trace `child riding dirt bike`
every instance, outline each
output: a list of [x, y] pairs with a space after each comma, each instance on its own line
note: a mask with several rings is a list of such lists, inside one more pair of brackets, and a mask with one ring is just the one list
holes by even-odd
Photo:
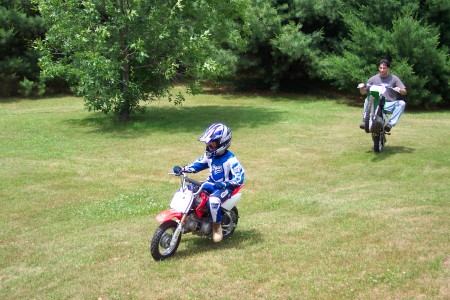
[[192, 163], [181, 168], [177, 166], [174, 169], [174, 173], [181, 171], [188, 173], [195, 173], [209, 168], [210, 174], [207, 180], [212, 184], [204, 189], [210, 194], [209, 203], [209, 207], [211, 212], [213, 231], [213, 242], [220, 242], [223, 237], [221, 223], [221, 203], [230, 198], [233, 191], [244, 183], [245, 172], [235, 155], [228, 149], [231, 143], [232, 136], [231, 129], [227, 126], [221, 123], [215, 123], [210, 126], [198, 140], [206, 144], [206, 149], [205, 153]]

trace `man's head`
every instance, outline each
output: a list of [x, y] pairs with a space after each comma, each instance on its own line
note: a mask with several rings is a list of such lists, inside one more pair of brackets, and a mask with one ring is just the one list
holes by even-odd
[[390, 67], [390, 63], [389, 60], [385, 59], [381, 59], [378, 65], [378, 70], [381, 77], [385, 77], [388, 76]]

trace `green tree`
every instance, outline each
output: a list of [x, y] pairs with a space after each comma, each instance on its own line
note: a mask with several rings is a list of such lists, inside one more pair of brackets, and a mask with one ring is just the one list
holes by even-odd
[[96, 0], [79, 1], [71, 0], [39, 0], [39, 8], [42, 15], [51, 25], [45, 39], [38, 42], [38, 47], [44, 54], [40, 61], [41, 74], [44, 79], [59, 77], [66, 78], [75, 92], [84, 97], [88, 110], [98, 110], [106, 113], [113, 112], [123, 121], [127, 121], [132, 113], [139, 107], [139, 102], [167, 96], [171, 102], [180, 103], [183, 99], [183, 94], [172, 95], [170, 88], [175, 79], [189, 82], [190, 92], [196, 92], [196, 80], [204, 78], [214, 78], [227, 73], [233, 60], [226, 50], [220, 49], [219, 45], [230, 45], [233, 40], [237, 45], [241, 34], [236, 28], [235, 18], [237, 13], [243, 9], [246, 1], [198, 0], [154, 0], [150, 1], [128, 0], [118, 0], [114, 1]]
[[[339, 89], [350, 91], [354, 91], [357, 83], [365, 81], [376, 72], [376, 65], [381, 58], [389, 58], [392, 63], [392, 73], [398, 75], [407, 86], [409, 105], [414, 106], [433, 106], [448, 100], [450, 73], [450, 63], [448, 53], [448, 47], [440, 43], [440, 33], [438, 28], [417, 17], [419, 6], [419, 1], [399, 1], [394, 0], [385, 2], [376, 2], [377, 8], [361, 3], [359, 9], [344, 14], [344, 19], [349, 31], [349, 38], [343, 39], [341, 49], [325, 56], [319, 62], [322, 78], [332, 81]], [[387, 10], [389, 4], [393, 7], [397, 7], [397, 14]], [[384, 14], [393, 18], [383, 19]]]
[[275, 90], [292, 82], [300, 82], [306, 79], [315, 78], [318, 72], [316, 68], [318, 60], [323, 53], [327, 53], [337, 46], [345, 28], [339, 12], [344, 3], [340, 0], [326, 0], [322, 1], [306, 0], [252, 0], [252, 4], [246, 12], [244, 22], [247, 35], [248, 47], [240, 53], [239, 66], [238, 72], [241, 78], [250, 78], [254, 82], [258, 82], [264, 86], [268, 86]]
[[16, 95], [20, 88], [20, 83], [27, 88], [23, 92], [28, 93], [35, 89], [38, 81], [39, 71], [37, 64], [39, 53], [33, 49], [33, 42], [36, 38], [43, 37], [47, 29], [44, 22], [36, 8], [30, 1], [24, 0], [10, 0], [8, 1], [1, 1], [0, 10], [0, 96], [9, 96]]
[[420, 2], [420, 7], [418, 12], [420, 16], [423, 16], [427, 23], [439, 29], [440, 35], [440, 44], [445, 46], [450, 47], [450, 1], [446, 0], [424, 0]]

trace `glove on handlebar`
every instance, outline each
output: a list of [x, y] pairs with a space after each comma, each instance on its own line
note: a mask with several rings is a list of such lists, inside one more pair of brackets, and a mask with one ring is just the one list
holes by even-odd
[[173, 168], [173, 172], [177, 175], [181, 175], [181, 174], [183, 170], [180, 166], [174, 166]]
[[214, 188], [217, 189], [224, 189], [226, 187], [226, 183], [222, 182], [218, 182], [214, 183]]

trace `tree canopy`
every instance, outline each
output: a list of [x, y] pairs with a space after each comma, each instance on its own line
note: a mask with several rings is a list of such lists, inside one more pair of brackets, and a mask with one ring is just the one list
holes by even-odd
[[183, 100], [182, 94], [172, 95], [169, 88], [174, 80], [181, 79], [189, 83], [190, 92], [195, 92], [195, 81], [203, 77], [211, 78], [227, 72], [227, 64], [220, 63], [214, 58], [227, 57], [220, 45], [240, 38], [233, 20], [241, 5], [241, 1], [201, 0], [159, 0], [147, 1], [129, 0], [107, 1], [102, 0], [84, 1], [39, 0], [40, 13], [52, 24], [45, 39], [39, 42], [39, 48], [44, 54], [40, 61], [43, 78], [53, 78], [60, 75], [68, 80], [76, 93], [85, 97], [87, 109], [114, 113], [125, 122], [141, 102], [164, 96], [177, 103]]
[[[28, 83], [38, 82], [39, 72], [37, 62], [40, 55], [33, 47], [33, 43], [36, 38], [44, 37], [47, 27], [36, 8], [29, 0], [11, 0], [7, 1], [1, 1], [0, 12], [0, 96], [10, 96], [16, 93], [20, 89], [29, 89], [22, 92], [27, 93], [34, 87]], [[23, 83], [21, 88], [19, 82]]]
[[251, 0], [252, 4], [246, 12], [246, 27], [248, 31], [248, 47], [238, 55], [238, 77], [247, 80], [251, 79], [275, 90], [283, 89], [288, 85], [300, 86], [305, 81], [307, 85], [319, 81], [329, 83], [344, 91], [354, 91], [358, 82], [364, 81], [377, 72], [377, 64], [380, 59], [387, 58], [392, 61], [392, 72], [399, 76], [408, 87], [409, 106], [431, 106], [448, 100], [450, 72], [448, 45], [450, 10], [450, 2], [442, 0], [388, 0], [384, 1], [354, 0], [326, 0], [322, 1], [304, 0]]
[[350, 90], [355, 87], [355, 83], [364, 81], [376, 72], [378, 61], [382, 58], [386, 58], [392, 61], [392, 72], [401, 78], [407, 87], [409, 104], [413, 106], [433, 106], [448, 100], [450, 75], [450, 62], [448, 52], [448, 45], [442, 44], [439, 28], [428, 24], [427, 19], [418, 17], [425, 1], [408, 1], [393, 0], [366, 4], [362, 3], [358, 10], [349, 11], [342, 15], [350, 36], [342, 40], [342, 48], [338, 51], [324, 55], [319, 64], [324, 79], [328, 79], [342, 90]]
[[[332, 85], [343, 91], [355, 91], [355, 85], [376, 73], [376, 63], [383, 57], [392, 61], [392, 72], [400, 77], [407, 86], [409, 105], [424, 107], [449, 102], [450, 58], [450, 2], [445, 0], [388, 0], [384, 1], [354, 0], [189, 0], [116, 0], [112, 1], [98, 0], [12, 0], [1, 2], [0, 52], [0, 87], [14, 90], [21, 81], [22, 90], [34, 90], [37, 83], [62, 78], [68, 82], [74, 92], [84, 97], [87, 109], [114, 113], [125, 121], [138, 108], [140, 102], [166, 96], [173, 103], [182, 103], [183, 94], [171, 94], [171, 85], [177, 82], [186, 83], [191, 94], [198, 91], [198, 79], [226, 79], [240, 85], [244, 89], [250, 86], [275, 90], [303, 86], [308, 87], [317, 82], [323, 85]], [[36, 48], [39, 52], [30, 48], [37, 36]], [[39, 57], [40, 74], [36, 64]]]

